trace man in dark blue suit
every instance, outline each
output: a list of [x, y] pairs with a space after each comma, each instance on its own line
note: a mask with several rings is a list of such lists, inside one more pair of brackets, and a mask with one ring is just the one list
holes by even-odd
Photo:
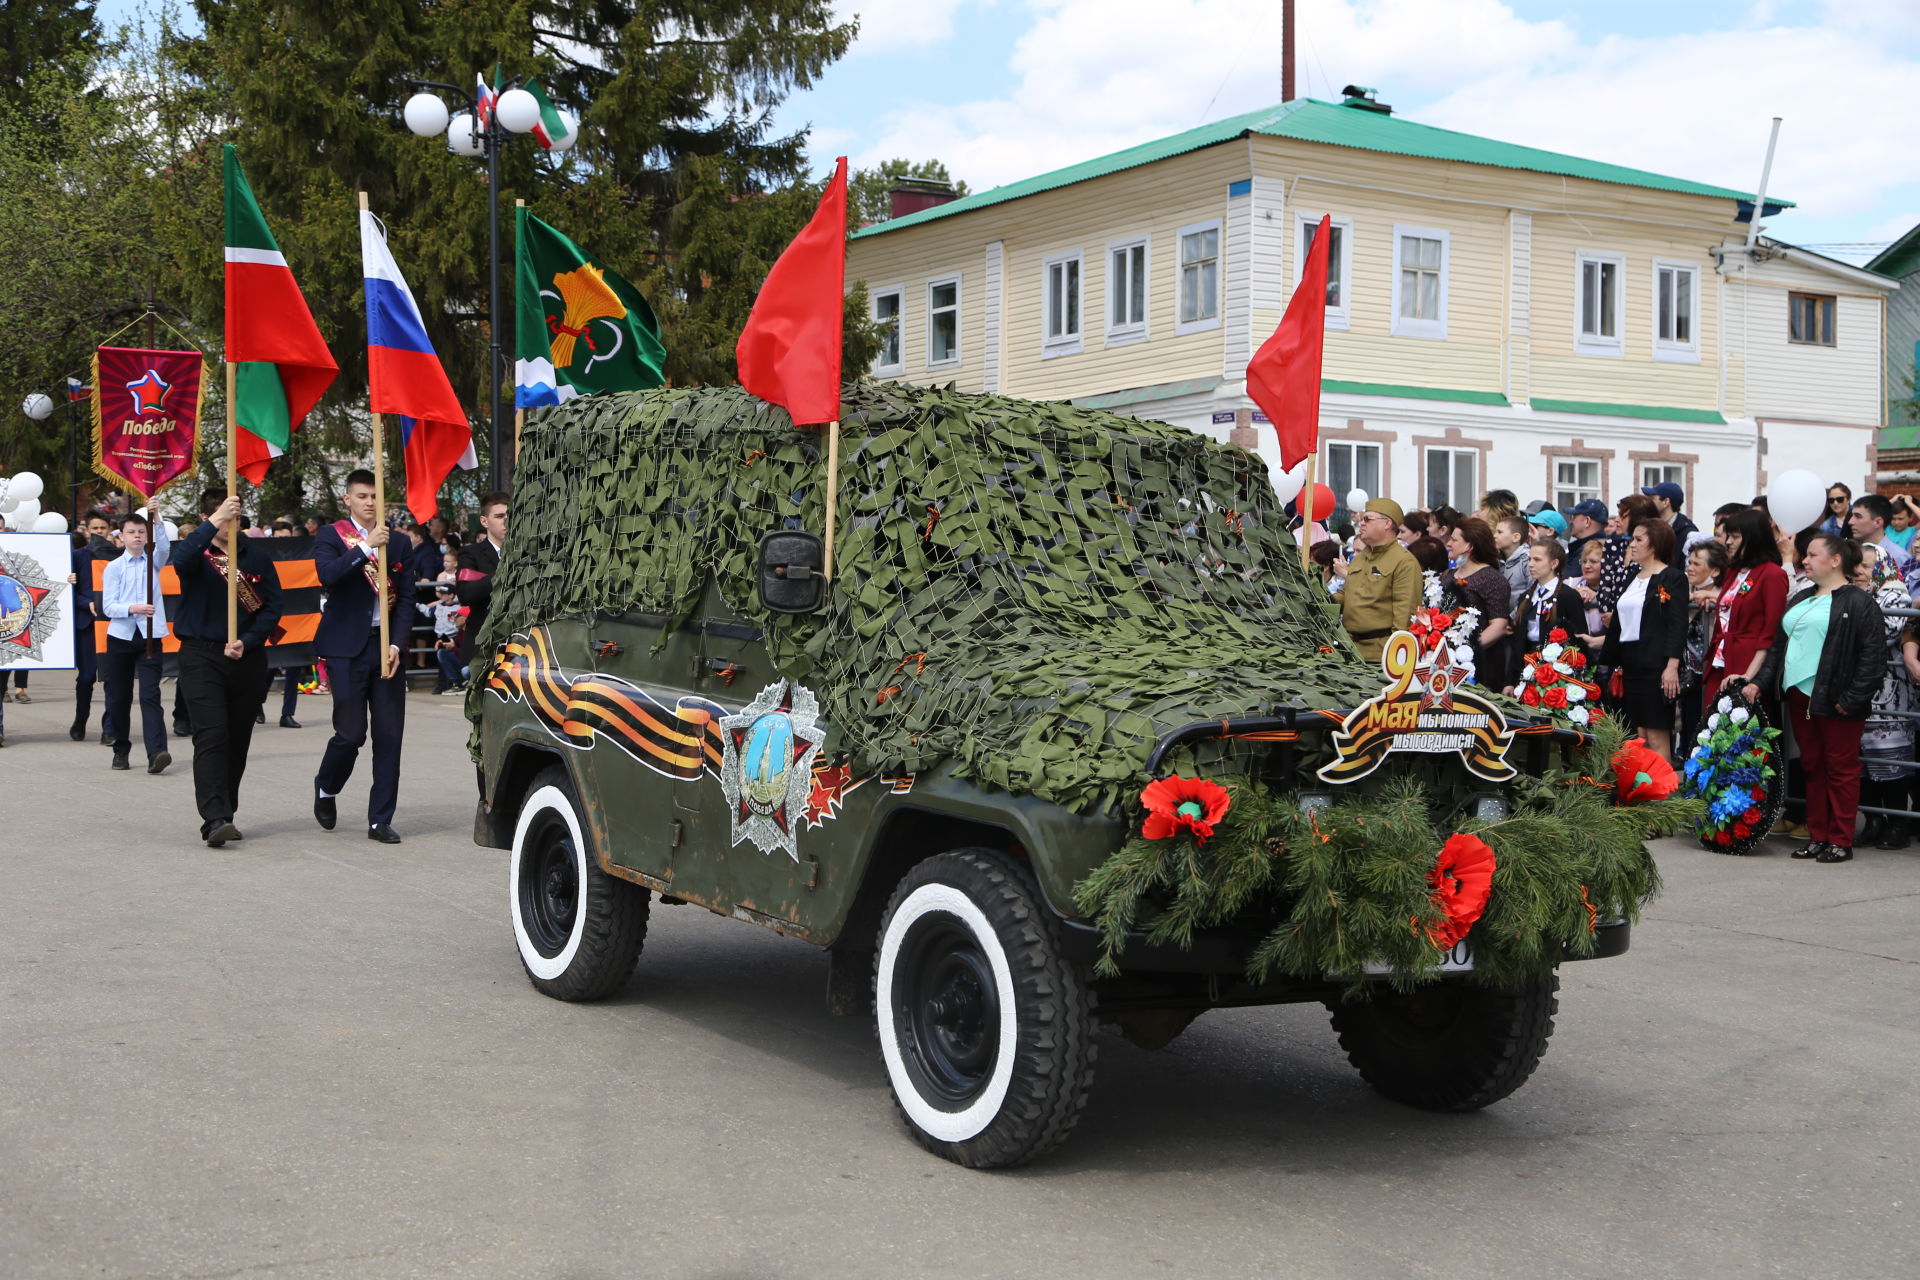
[[[349, 474], [342, 498], [351, 518], [320, 528], [312, 545], [316, 572], [327, 598], [315, 638], [315, 653], [326, 661], [333, 702], [332, 733], [315, 779], [315, 816], [323, 828], [333, 830], [337, 816], [335, 798], [345, 788], [371, 724], [374, 769], [368, 809], [368, 838], [391, 844], [401, 840], [391, 825], [397, 802], [405, 706], [406, 685], [400, 659], [410, 633], [411, 596], [407, 538], [393, 539], [378, 515], [373, 474], [361, 468]], [[387, 549], [388, 571], [385, 599], [389, 620], [389, 645], [381, 653], [379, 599], [374, 588], [379, 548]]]

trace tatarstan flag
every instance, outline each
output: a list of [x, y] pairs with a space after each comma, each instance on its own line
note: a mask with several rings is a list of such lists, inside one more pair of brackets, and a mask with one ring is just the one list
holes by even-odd
[[238, 470], [252, 483], [261, 484], [271, 459], [285, 452], [291, 437], [337, 375], [337, 366], [317, 328], [301, 292], [262, 215], [231, 144], [224, 145], [225, 199], [225, 359], [235, 364], [235, 404], [228, 407], [238, 430], [236, 448]]

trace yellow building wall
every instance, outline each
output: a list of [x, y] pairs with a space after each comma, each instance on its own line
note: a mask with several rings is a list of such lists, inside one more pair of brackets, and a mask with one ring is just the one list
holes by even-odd
[[[847, 280], [866, 282], [869, 294], [897, 287], [902, 290], [902, 380], [926, 384], [957, 383], [961, 391], [982, 391], [986, 329], [987, 258], [985, 244], [996, 236], [983, 234], [980, 224], [963, 216], [934, 222], [894, 235], [850, 240], [848, 247]], [[960, 334], [961, 362], [928, 367], [928, 283], [952, 275], [961, 277]], [[848, 370], [849, 377], [865, 371]]]

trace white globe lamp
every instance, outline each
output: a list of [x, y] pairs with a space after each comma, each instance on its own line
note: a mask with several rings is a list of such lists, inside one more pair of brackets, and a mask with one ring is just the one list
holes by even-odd
[[455, 154], [468, 157], [478, 157], [484, 153], [483, 136], [477, 131], [472, 113], [463, 111], [453, 115], [445, 131], [449, 148]]
[[515, 87], [502, 93], [496, 102], [495, 113], [502, 127], [515, 134], [529, 134], [540, 121], [540, 110], [538, 100], [527, 90]]
[[550, 149], [556, 152], [563, 152], [571, 149], [579, 138], [579, 122], [577, 116], [563, 109], [556, 109], [567, 129], [566, 135], [556, 141]]
[[403, 112], [405, 122], [410, 131], [417, 136], [424, 138], [437, 136], [446, 130], [449, 122], [448, 108], [436, 95], [426, 92], [414, 94], [406, 103]]
[[54, 405], [51, 398], [42, 393], [35, 392], [26, 396], [22, 403], [22, 412], [31, 420], [42, 421], [49, 417], [53, 411]]

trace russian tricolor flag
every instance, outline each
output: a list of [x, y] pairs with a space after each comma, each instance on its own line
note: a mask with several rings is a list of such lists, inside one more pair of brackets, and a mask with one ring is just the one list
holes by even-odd
[[477, 465], [469, 422], [430, 343], [417, 306], [388, 249], [384, 230], [370, 211], [360, 211], [368, 337], [370, 405], [372, 412], [401, 418], [407, 477], [407, 503], [417, 520], [426, 522], [437, 512], [437, 492], [455, 465], [469, 470]]

